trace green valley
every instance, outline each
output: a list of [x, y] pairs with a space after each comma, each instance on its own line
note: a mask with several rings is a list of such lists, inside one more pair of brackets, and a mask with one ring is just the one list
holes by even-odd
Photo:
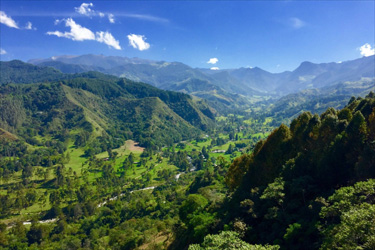
[[[310, 89], [288, 95], [276, 100], [271, 98], [249, 99], [243, 103], [238, 98], [235, 105], [214, 104], [211, 94], [215, 92], [221, 98], [219, 89], [206, 89], [208, 85], [200, 86], [202, 92], [193, 96], [184, 93], [162, 90], [147, 84], [92, 71], [69, 74], [16, 61], [1, 62], [2, 72], [0, 94], [0, 249], [7, 249], [275, 249], [353, 249], [355, 245], [365, 249], [373, 249], [375, 154], [375, 99], [373, 79], [350, 81], [322, 89]], [[182, 86], [198, 88], [196, 80]], [[210, 94], [200, 96], [205, 91]]]

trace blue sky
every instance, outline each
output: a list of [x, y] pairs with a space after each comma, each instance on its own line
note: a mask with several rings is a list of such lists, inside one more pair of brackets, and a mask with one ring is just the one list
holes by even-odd
[[60, 55], [100, 54], [143, 58], [147, 59], [182, 62], [193, 67], [209, 68], [214, 67], [221, 68], [258, 67], [273, 72], [281, 72], [287, 70], [294, 70], [303, 60], [317, 63], [346, 61], [373, 54], [375, 42], [375, 6], [374, 1], [14, 1], [0, 0], [0, 34], [1, 60], [45, 58]]

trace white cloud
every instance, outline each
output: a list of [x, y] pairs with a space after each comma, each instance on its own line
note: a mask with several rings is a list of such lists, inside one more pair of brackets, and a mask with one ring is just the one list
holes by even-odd
[[96, 32], [96, 39], [99, 43], [100, 42], [107, 44], [107, 45], [112, 47], [118, 50], [121, 50], [121, 46], [119, 45], [119, 41], [114, 38], [111, 33], [107, 32], [100, 31], [102, 32]]
[[77, 7], [75, 7], [75, 11], [83, 15], [90, 16], [95, 15], [95, 11], [90, 8], [91, 7], [93, 7], [93, 3], [82, 3], [81, 6]]
[[108, 14], [108, 18], [110, 23], [115, 23], [114, 15], [112, 14]]
[[141, 51], [146, 50], [150, 48], [150, 44], [146, 42], [145, 43], [146, 37], [142, 35], [131, 34], [127, 36], [129, 40], [129, 43], [132, 47]]
[[[9, 27], [13, 28], [20, 29], [20, 28], [16, 22], [9, 16], [8, 17], [4, 11], [0, 11], [0, 23], [2, 23]], [[27, 22], [25, 27], [23, 28], [22, 26], [22, 29], [32, 30], [36, 30], [36, 28], [33, 28], [31, 22]]]
[[219, 60], [216, 58], [210, 58], [208, 62], [206, 63], [211, 64], [216, 64]]
[[64, 37], [75, 41], [94, 40], [95, 40], [95, 34], [90, 30], [76, 23], [75, 22], [72, 18], [69, 18], [65, 20], [65, 25], [66, 27], [70, 27], [70, 32], [65, 32], [63, 33], [59, 31], [49, 32], [46, 33], [49, 35], [55, 35], [59, 37]]
[[0, 12], [0, 23], [2, 23], [8, 26], [9, 27], [19, 29], [19, 27], [15, 21], [10, 17], [5, 14], [5, 12], [1, 11]]
[[8, 53], [3, 49], [1, 47], [0, 51], [0, 55], [4, 55]]
[[36, 28], [34, 27], [32, 27], [32, 23], [31, 22], [27, 22], [26, 27], [25, 25], [25, 29], [30, 30], [36, 30]]
[[211, 67], [210, 70], [219, 70], [219, 68], [217, 67]]
[[363, 45], [359, 48], [361, 55], [366, 57], [371, 56], [375, 54], [375, 48], [372, 48], [370, 44], [367, 43]]
[[121, 46], [119, 45], [119, 41], [114, 38], [111, 33], [107, 32], [99, 31], [101, 32], [96, 32], [96, 34], [90, 30], [76, 23], [72, 18], [67, 18], [69, 19], [57, 20], [56, 19], [55, 24], [59, 24], [59, 23], [64, 21], [66, 27], [70, 27], [70, 32], [52, 31], [47, 32], [48, 35], [54, 35], [59, 37], [63, 37], [76, 41], [94, 40], [105, 44], [118, 50], [121, 50]]
[[93, 10], [92, 7], [94, 7], [93, 3], [82, 3], [79, 7], [75, 7], [75, 11], [80, 14], [90, 17], [94, 16], [98, 16], [102, 18], [106, 16], [108, 16], [108, 19], [110, 23], [115, 23], [114, 15], [110, 13], [107, 14], [105, 13]]
[[290, 25], [294, 28], [297, 29], [301, 28], [306, 25], [306, 23], [300, 19], [295, 17], [291, 18], [289, 20]]

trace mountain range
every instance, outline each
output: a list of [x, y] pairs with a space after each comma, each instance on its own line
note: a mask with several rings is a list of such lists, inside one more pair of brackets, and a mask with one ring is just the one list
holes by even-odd
[[257, 67], [251, 68], [228, 69], [216, 70], [193, 68], [179, 62], [173, 62], [155, 61], [136, 58], [96, 55], [82, 55], [80, 56], [57, 56], [45, 59], [33, 59], [28, 62], [36, 65], [52, 67], [66, 73], [77, 73], [89, 71], [96, 71], [150, 84], [161, 89], [179, 91], [203, 97], [208, 94], [220, 99], [229, 101], [240, 96], [252, 97], [257, 96], [281, 96], [307, 89], [329, 87], [347, 81], [357, 81], [362, 79], [375, 77], [375, 56], [364, 57], [354, 60], [337, 63], [322, 63], [302, 62], [299, 67], [292, 71], [287, 71], [280, 73], [271, 73]]
[[147, 60], [138, 58], [133, 58], [97, 55], [83, 55], [79, 56], [58, 56], [45, 59], [35, 59], [28, 61], [33, 64], [19, 66], [20, 62], [16, 61], [1, 64], [1, 83], [25, 83], [51, 81], [74, 78], [76, 74], [91, 71], [95, 71], [119, 77], [124, 77], [133, 81], [147, 83], [161, 89], [186, 93], [206, 100], [210, 106], [222, 113], [232, 112], [239, 108], [244, 109], [248, 108], [259, 110], [259, 104], [264, 103], [266, 108], [261, 108], [263, 112], [272, 116], [280, 116], [277, 122], [286, 122], [304, 111], [320, 112], [330, 106], [342, 108], [353, 95], [365, 96], [369, 91], [375, 91], [375, 56], [364, 57], [354, 60], [338, 63], [326, 63], [316, 64], [309, 62], [303, 62], [296, 70], [279, 73], [271, 73], [257, 67], [253, 68], [245, 68], [216, 70], [192, 68], [182, 63]]

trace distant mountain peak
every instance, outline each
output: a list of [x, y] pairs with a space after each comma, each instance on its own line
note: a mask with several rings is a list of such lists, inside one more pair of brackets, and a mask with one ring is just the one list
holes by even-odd
[[293, 71], [294, 73], [301, 74], [306, 74], [308, 72], [317, 68], [319, 64], [317, 64], [307, 61], [305, 61], [301, 63], [299, 67]]

